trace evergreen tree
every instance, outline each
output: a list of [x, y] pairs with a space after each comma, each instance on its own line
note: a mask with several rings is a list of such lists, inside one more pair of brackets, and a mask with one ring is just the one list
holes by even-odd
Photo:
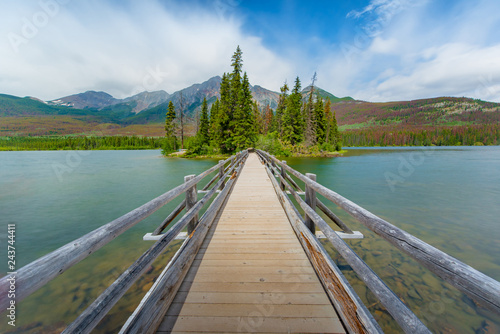
[[239, 143], [234, 143], [235, 135], [237, 136], [241, 135], [240, 133], [236, 134], [233, 127], [234, 123], [235, 114], [238, 112], [237, 107], [238, 109], [241, 87], [241, 80], [242, 62], [243, 64], [242, 55], [242, 51], [238, 45], [237, 48], [231, 59], [232, 60], [231, 66], [233, 67], [233, 72], [229, 76], [229, 102], [228, 106], [229, 108], [228, 112], [229, 120], [228, 124], [226, 142], [225, 148], [227, 152], [231, 152], [235, 150]]
[[[176, 117], [175, 107], [171, 100], [169, 102], [166, 115], [165, 127], [166, 133], [165, 137], [165, 141], [163, 145], [163, 153], [166, 154], [177, 150], [177, 140], [175, 135], [176, 129], [175, 119]], [[120, 143], [112, 145], [114, 146], [118, 145], [119, 146], [122, 144]]]
[[325, 103], [324, 112], [326, 120], [326, 127], [325, 138], [325, 142], [330, 143], [331, 135], [331, 125], [332, 119], [331, 106], [331, 102], [328, 98]]
[[218, 107], [219, 125], [220, 135], [217, 135], [216, 145], [222, 153], [226, 153], [230, 151], [232, 132], [230, 128], [230, 122], [233, 116], [231, 105], [231, 89], [228, 75], [224, 73], [221, 81], [220, 90], [220, 96], [221, 94], [220, 102]]
[[202, 103], [202, 108], [201, 113], [199, 131], [198, 131], [200, 138], [200, 140], [202, 144], [209, 144], [209, 127], [210, 127], [208, 114], [208, 110], [206, 98], [205, 96]]
[[303, 116], [305, 120], [305, 143], [307, 147], [315, 145], [317, 140], [316, 135], [316, 116], [314, 108], [314, 103], [313, 99], [314, 91], [314, 83], [316, 79], [316, 74], [315, 72], [313, 76], [309, 94], [308, 101], [305, 105], [304, 108]]
[[326, 137], [326, 132], [327, 124], [323, 102], [322, 98], [317, 98], [317, 100], [314, 107], [315, 118], [316, 124], [316, 139], [317, 143], [321, 145], [321, 144], [325, 143]]
[[212, 105], [210, 111], [209, 126], [210, 124], [209, 135], [210, 141], [214, 146], [219, 147], [220, 143], [220, 139], [222, 131], [221, 122], [220, 124], [221, 116], [219, 112], [219, 99], [217, 98], [215, 102]]
[[288, 93], [289, 89], [287, 83], [285, 82], [283, 86], [280, 89], [281, 93], [279, 97], [278, 104], [276, 111], [276, 123], [277, 129], [279, 136], [279, 138], [283, 139], [283, 124], [285, 112], [286, 112], [287, 102]]
[[303, 118], [301, 114], [302, 98], [300, 90], [301, 90], [301, 85], [299, 77], [297, 77], [295, 83], [292, 93], [288, 96], [287, 100], [285, 113], [283, 117], [283, 139], [284, 141], [293, 145], [297, 144], [301, 142], [303, 138], [303, 133], [304, 125]]
[[243, 62], [241, 49], [238, 46], [232, 57], [233, 72], [229, 74], [224, 73], [222, 77], [220, 88], [220, 99], [216, 100], [211, 109], [209, 120], [207, 109], [206, 97], [203, 102], [199, 129], [197, 135], [196, 147], [193, 147], [193, 152], [198, 153], [204, 150], [202, 146], [210, 142], [222, 153], [230, 153], [236, 150], [240, 150], [245, 149], [254, 145], [258, 131], [258, 124], [256, 119], [260, 114], [257, 103], [253, 103], [248, 77], [246, 72], [241, 76]]
[[307, 102], [303, 106], [303, 113], [302, 113], [304, 120], [305, 125], [304, 136], [305, 143], [307, 147], [312, 146], [316, 144], [316, 123], [314, 109], [313, 93], [310, 91]]
[[337, 123], [335, 110], [332, 114], [331, 109], [331, 103], [328, 99], [325, 105], [325, 114], [327, 123], [325, 141], [331, 144], [335, 150], [340, 151], [342, 147], [341, 134], [338, 129], [338, 125]]
[[176, 117], [175, 107], [171, 100], [169, 102], [168, 107], [166, 115], [166, 124], [165, 122], [166, 137], [175, 137], [175, 129], [176, 127], [174, 121]]
[[181, 149], [185, 148], [184, 147], [184, 100], [182, 92], [182, 90], [179, 95], [179, 111], [180, 129], [181, 145]]
[[256, 138], [256, 126], [252, 108], [252, 96], [248, 79], [246, 72], [245, 72], [240, 86], [237, 103], [232, 124], [233, 134], [234, 132], [232, 143], [236, 150], [243, 150], [254, 145]]
[[233, 71], [229, 74], [224, 73], [222, 79], [220, 89], [220, 100], [218, 106], [217, 121], [212, 118], [212, 122], [217, 122], [217, 126], [213, 126], [219, 130], [219, 133], [214, 133], [213, 140], [216, 145], [222, 153], [230, 153], [237, 149], [243, 149], [247, 145], [251, 145], [255, 142], [257, 133], [255, 117], [252, 110], [252, 97], [247, 75], [241, 76], [242, 68], [242, 51], [238, 46], [232, 57], [232, 63]]
[[331, 141], [332, 145], [335, 145], [335, 149], [336, 151], [340, 151], [342, 146], [341, 139], [341, 135], [338, 129], [338, 126], [336, 118], [336, 112], [334, 111], [330, 128], [331, 128], [331, 135], [332, 139]]

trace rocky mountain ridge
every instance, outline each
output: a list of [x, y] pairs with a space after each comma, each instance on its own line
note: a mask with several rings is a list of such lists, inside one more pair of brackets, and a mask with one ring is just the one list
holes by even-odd
[[[47, 105], [57, 106], [61, 106], [79, 109], [111, 110], [137, 114], [161, 106], [171, 101], [178, 107], [181, 105], [181, 95], [184, 108], [188, 115], [193, 115], [200, 106], [204, 97], [209, 101], [209, 105], [214, 102], [217, 97], [220, 97], [220, 90], [221, 76], [215, 76], [202, 83], [192, 85], [179, 91], [170, 94], [162, 90], [151, 92], [146, 91], [123, 99], [117, 99], [105, 92], [88, 91], [83, 93], [76, 94], [49, 101], [47, 101]], [[270, 90], [258, 85], [250, 86], [254, 100], [262, 107], [268, 105], [274, 110], [277, 106], [280, 93]], [[321, 97], [329, 99], [333, 102], [353, 99], [349, 97], [345, 98], [339, 98], [330, 93], [318, 88], [314, 89]], [[302, 92], [303, 96], [309, 95], [310, 87], [306, 87]]]

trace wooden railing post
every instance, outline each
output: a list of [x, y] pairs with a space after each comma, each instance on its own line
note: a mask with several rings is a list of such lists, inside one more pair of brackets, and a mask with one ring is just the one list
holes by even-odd
[[233, 165], [236, 164], [237, 161], [239, 160], [240, 156], [241, 153], [239, 151], [235, 156], [233, 160]]
[[[188, 211], [196, 204], [197, 200], [197, 195], [196, 184], [186, 191], [186, 211]], [[198, 223], [198, 214], [196, 214], [196, 216], [188, 223], [187, 228], [188, 235], [189, 235], [193, 232], [196, 227]], [[184, 177], [184, 182], [187, 182], [195, 177], [195, 175], [189, 175]]]
[[[219, 169], [219, 179], [223, 178], [224, 176], [224, 163], [223, 165], [224, 160], [219, 160], [219, 162], [221, 165]], [[221, 185], [219, 189], [222, 190], [224, 189], [225, 184], [225, 180], [224, 180]]]
[[[305, 201], [314, 211], [316, 208], [317, 202], [316, 198], [316, 194], [315, 190], [308, 186], [307, 182], [305, 185]], [[315, 234], [315, 225], [312, 219], [305, 213], [304, 216], [305, 224], [312, 233]], [[316, 174], [308, 173], [306, 173], [306, 177], [314, 181], [316, 181]]]
[[[286, 177], [285, 173], [286, 173], [284, 166], [281, 166], [281, 177], [282, 177], [284, 181]], [[281, 190], [285, 191], [285, 185], [283, 181], [281, 180], [280, 179], [280, 184]], [[287, 163], [284, 159], [282, 162], [283, 165], [286, 165]]]
[[270, 169], [273, 176], [275, 176], [274, 169], [272, 168], [272, 164], [270, 160], [267, 159], [267, 156], [264, 161], [265, 162], [265, 166]]

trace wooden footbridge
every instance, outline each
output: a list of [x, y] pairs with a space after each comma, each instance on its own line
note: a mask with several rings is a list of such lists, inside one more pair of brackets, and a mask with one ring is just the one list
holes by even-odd
[[[185, 198], [154, 232], [145, 236], [144, 240], [155, 240], [154, 244], [81, 314], [63, 333], [90, 333], [103, 317], [175, 238], [183, 238], [184, 242], [121, 329], [120, 333], [383, 333], [379, 326], [320, 243], [319, 237], [326, 238], [359, 276], [406, 333], [429, 333], [428, 329], [412, 312], [350, 248], [342, 239], [363, 237], [360, 233], [349, 229], [315, 194], [320, 194], [346, 211], [370, 229], [488, 309], [500, 315], [500, 283], [418, 239], [317, 183], [313, 174], [301, 174], [264, 151], [243, 151], [200, 174], [187, 176], [184, 183], [142, 206], [18, 270], [16, 279], [18, 302], [173, 199], [183, 194]], [[0, 305], [4, 311], [7, 307], [8, 277], [0, 279]], [[196, 188], [211, 173], [217, 173], [201, 190]], [[207, 210], [199, 217], [200, 212], [205, 206]], [[176, 220], [183, 210], [184, 215]]]

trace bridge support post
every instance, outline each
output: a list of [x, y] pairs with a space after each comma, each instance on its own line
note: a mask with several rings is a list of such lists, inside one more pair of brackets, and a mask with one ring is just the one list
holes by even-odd
[[[197, 195], [196, 184], [186, 191], [186, 211], [188, 211], [196, 204], [197, 200]], [[189, 235], [193, 232], [196, 227], [198, 223], [198, 214], [196, 214], [196, 216], [188, 223], [187, 228], [188, 235]], [[197, 175], [189, 175], [184, 177], [184, 182], [187, 182], [194, 178]]]
[[[281, 167], [281, 176], [283, 179], [284, 180], [286, 177], [286, 172], [284, 167], [282, 165]], [[285, 189], [285, 185], [283, 181], [281, 180], [280, 181], [280, 187], [282, 191], [283, 191], [287, 190]], [[282, 162], [283, 165], [286, 165], [287, 163], [284, 159]]]
[[[222, 179], [224, 175], [224, 163], [223, 165], [224, 160], [219, 160], [219, 162], [221, 165], [219, 168], [219, 179]], [[221, 185], [219, 189], [222, 190], [224, 189], [225, 185], [225, 180], [224, 180]]]
[[[305, 202], [314, 210], [316, 210], [317, 201], [316, 194], [315, 190], [308, 186], [307, 182], [305, 185]], [[305, 213], [304, 214], [304, 218], [305, 224], [310, 231], [314, 234], [315, 234], [315, 225], [311, 218]], [[308, 173], [306, 173], [306, 177], [314, 181], [316, 181], [316, 174]]]

